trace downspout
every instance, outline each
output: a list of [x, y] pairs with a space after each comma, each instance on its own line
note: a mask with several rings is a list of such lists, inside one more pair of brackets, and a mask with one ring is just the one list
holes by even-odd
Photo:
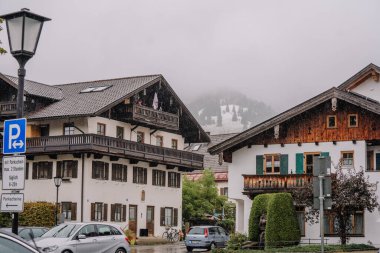
[[81, 222], [83, 222], [84, 206], [84, 167], [85, 163], [84, 159], [85, 157], [85, 153], [82, 153], [82, 170], [81, 187]]

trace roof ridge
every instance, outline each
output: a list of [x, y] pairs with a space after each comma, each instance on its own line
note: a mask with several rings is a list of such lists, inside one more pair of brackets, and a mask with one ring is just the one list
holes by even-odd
[[127, 77], [121, 77], [117, 78], [103, 79], [88, 81], [75, 82], [60, 84], [56, 84], [53, 86], [59, 86], [74, 85], [88, 83], [100, 82], [105, 81], [112, 81], [126, 79], [138, 78], [147, 77], [152, 77], [156, 76], [159, 77], [163, 75], [161, 74], [152, 74], [150, 75], [133, 76]]

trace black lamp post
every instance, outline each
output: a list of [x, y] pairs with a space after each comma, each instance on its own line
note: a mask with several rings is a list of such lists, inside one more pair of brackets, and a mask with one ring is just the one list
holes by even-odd
[[[35, 53], [39, 39], [43, 24], [45, 21], [49, 21], [51, 19], [30, 12], [29, 9], [24, 8], [20, 11], [0, 16], [0, 18], [6, 20], [9, 44], [11, 54], [15, 57], [19, 64], [18, 77], [17, 109], [17, 118], [22, 118], [24, 105], [23, 103], [24, 93], [24, 80], [26, 72], [24, 67], [26, 63]], [[18, 213], [13, 213], [12, 232], [18, 235]]]
[[62, 178], [60, 177], [54, 177], [54, 183], [56, 187], [56, 200], [55, 217], [55, 225], [59, 224], [58, 223], [58, 198], [59, 188], [62, 182]]

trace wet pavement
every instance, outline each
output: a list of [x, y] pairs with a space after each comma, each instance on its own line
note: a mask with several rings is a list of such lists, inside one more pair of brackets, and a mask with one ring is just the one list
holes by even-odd
[[[169, 244], [160, 245], [140, 246], [135, 246], [131, 248], [131, 253], [186, 253], [187, 251], [185, 246], [183, 242], [177, 242], [179, 243]], [[209, 252], [209, 251], [198, 249], [200, 250], [196, 249], [192, 251], [195, 252]]]

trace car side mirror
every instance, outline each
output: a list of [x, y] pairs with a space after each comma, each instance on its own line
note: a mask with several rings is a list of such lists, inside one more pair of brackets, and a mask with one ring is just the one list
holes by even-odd
[[78, 240], [82, 239], [86, 239], [86, 235], [82, 234], [79, 234], [77, 238], [78, 238]]

